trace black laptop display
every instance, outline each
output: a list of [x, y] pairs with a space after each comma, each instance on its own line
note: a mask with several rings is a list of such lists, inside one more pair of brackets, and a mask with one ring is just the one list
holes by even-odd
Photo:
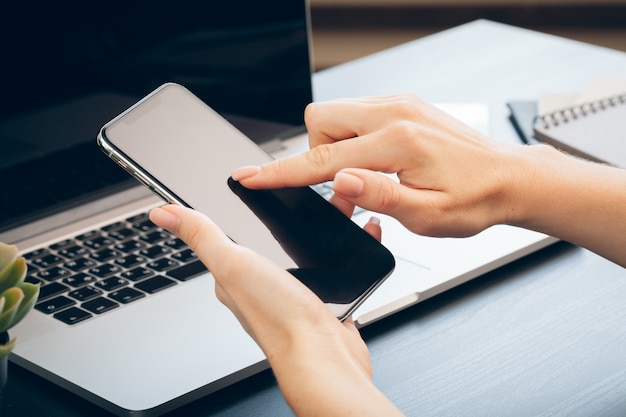
[[38, 217], [75, 206], [105, 194], [135, 185], [128, 175], [105, 157], [97, 147], [94, 138], [102, 125], [160, 84], [169, 81], [182, 83], [259, 143], [273, 138], [292, 126], [301, 126], [303, 109], [311, 99], [310, 69], [305, 2], [285, 0], [271, 2], [245, 1], [234, 2], [196, 1], [115, 1], [94, 4], [82, 2], [13, 2], [3, 8], [4, 22], [0, 27], [2, 96], [0, 103], [0, 202], [0, 232], [28, 222]]

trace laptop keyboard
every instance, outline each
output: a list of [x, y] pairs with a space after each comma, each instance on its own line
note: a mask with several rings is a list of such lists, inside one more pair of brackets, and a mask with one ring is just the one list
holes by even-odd
[[46, 248], [36, 250], [24, 255], [28, 265], [26, 281], [41, 284], [39, 300], [34, 308], [67, 324], [72, 325], [92, 318], [125, 304], [134, 302], [205, 273], [206, 268], [186, 244], [168, 232], [154, 225], [148, 218], [148, 214], [141, 214], [54, 244]]
[[[108, 225], [34, 251], [24, 254], [28, 267], [26, 281], [41, 284], [39, 300], [34, 308], [69, 325], [87, 320], [125, 304], [134, 302], [198, 276], [208, 271], [195, 254], [184, 242], [165, 230], [154, 225], [144, 213]], [[312, 187], [316, 192], [328, 199], [333, 191], [329, 182]]]

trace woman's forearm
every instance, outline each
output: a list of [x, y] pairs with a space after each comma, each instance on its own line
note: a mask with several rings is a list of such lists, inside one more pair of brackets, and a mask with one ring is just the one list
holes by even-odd
[[510, 205], [516, 212], [511, 214], [511, 223], [520, 226], [545, 233], [584, 247], [606, 258], [626, 267], [626, 170], [619, 169], [569, 156], [553, 148], [546, 146], [532, 146], [525, 149], [529, 155], [527, 167], [521, 174], [518, 185], [510, 188], [516, 194], [511, 196], [516, 202]]

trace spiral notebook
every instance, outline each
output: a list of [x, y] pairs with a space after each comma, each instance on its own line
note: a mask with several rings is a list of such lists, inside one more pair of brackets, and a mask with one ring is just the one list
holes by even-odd
[[618, 167], [626, 168], [626, 93], [617, 95], [604, 99], [565, 108], [561, 110], [538, 116], [534, 124], [534, 136], [539, 140], [559, 148], [568, 153], [594, 161], [604, 163]]

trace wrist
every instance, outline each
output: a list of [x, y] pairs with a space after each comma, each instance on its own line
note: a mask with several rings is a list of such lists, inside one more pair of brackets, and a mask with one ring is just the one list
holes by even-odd
[[348, 348], [340, 333], [335, 335], [331, 333], [322, 337], [302, 334], [293, 339], [288, 349], [282, 350], [280, 357], [269, 358], [281, 391], [290, 406], [299, 417], [316, 415], [333, 416], [358, 415], [363, 416], [400, 415], [396, 408], [373, 384], [366, 346], [362, 345], [366, 356], [359, 354], [360, 349]]
[[504, 206], [506, 210], [504, 223], [538, 231], [542, 231], [541, 223], [551, 209], [552, 203], [557, 196], [553, 192], [566, 185], [561, 180], [559, 171], [563, 170], [563, 165], [568, 163], [566, 155], [549, 145], [539, 144], [540, 145], [522, 146], [516, 153], [510, 166], [511, 178], [510, 182], [505, 185], [507, 189], [505, 193], [507, 202]]

